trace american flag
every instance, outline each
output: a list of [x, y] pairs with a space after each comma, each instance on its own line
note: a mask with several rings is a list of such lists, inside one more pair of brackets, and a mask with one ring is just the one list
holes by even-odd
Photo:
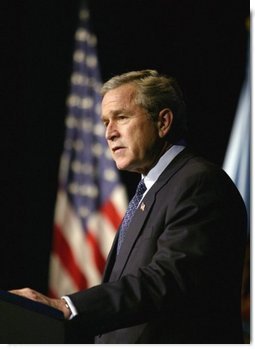
[[101, 83], [96, 50], [96, 38], [90, 29], [88, 8], [83, 4], [79, 14], [80, 22], [75, 35], [75, 48], [73, 56], [73, 72], [71, 78], [71, 90], [67, 101], [66, 134], [63, 153], [61, 158], [59, 176], [59, 187], [57, 195], [55, 212], [53, 244], [50, 261], [49, 280], [49, 295], [57, 297], [90, 287], [100, 283], [107, 255], [111, 246], [114, 236], [127, 207], [127, 195], [124, 187], [121, 183], [118, 172], [112, 159], [104, 135], [104, 127], [100, 118], [100, 110], [101, 98], [100, 93]]

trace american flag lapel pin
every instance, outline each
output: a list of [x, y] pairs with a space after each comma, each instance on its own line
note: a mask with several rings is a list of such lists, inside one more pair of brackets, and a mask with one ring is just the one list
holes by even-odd
[[145, 203], [143, 202], [140, 207], [140, 208], [143, 212], [145, 209]]

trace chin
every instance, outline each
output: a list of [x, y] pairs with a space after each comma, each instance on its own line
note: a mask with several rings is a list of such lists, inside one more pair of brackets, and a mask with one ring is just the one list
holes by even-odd
[[119, 170], [128, 171], [132, 171], [132, 170], [128, 164], [118, 163], [116, 161], [116, 165]]
[[116, 165], [118, 169], [118, 170], [132, 172], [139, 172], [141, 171], [137, 170], [137, 165], [136, 167], [135, 163], [129, 162], [120, 161], [116, 161]]
[[120, 170], [124, 170], [125, 168], [125, 166], [124, 166], [120, 163], [116, 161], [115, 160], [116, 167]]

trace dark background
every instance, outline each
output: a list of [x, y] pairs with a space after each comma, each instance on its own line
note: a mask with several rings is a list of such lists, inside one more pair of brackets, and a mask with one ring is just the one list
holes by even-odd
[[[0, 263], [1, 267], [0, 288], [7, 289], [28, 286], [47, 293], [48, 261], [51, 243], [53, 218], [56, 193], [59, 161], [63, 146], [66, 110], [65, 102], [69, 91], [69, 80], [71, 72], [74, 35], [78, 22], [79, 1], [61, 0], [43, 1], [21, 1], [6, 5], [2, 22], [3, 40], [1, 92], [1, 151], [2, 169], [0, 173], [1, 227]], [[176, 77], [183, 88], [188, 107], [191, 144], [203, 155], [215, 162], [222, 165], [245, 71], [248, 34], [245, 23], [250, 11], [248, 1], [156, 0], [102, 1], [94, 0], [90, 4], [92, 24], [98, 39], [98, 53], [103, 81], [118, 73], [138, 69], [153, 68]], [[122, 178], [131, 196], [138, 176], [123, 173]]]

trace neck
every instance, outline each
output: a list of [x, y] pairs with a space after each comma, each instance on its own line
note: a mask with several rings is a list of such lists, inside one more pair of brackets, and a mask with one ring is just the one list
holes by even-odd
[[171, 148], [173, 144], [166, 142], [165, 142], [158, 153], [158, 155], [156, 156], [154, 161], [149, 168], [146, 169], [146, 171], [141, 171], [142, 174], [146, 176], [147, 173], [156, 165], [159, 160], [163, 155], [165, 153]]
[[168, 151], [173, 145], [173, 144], [166, 142], [165, 142], [159, 154], [157, 161], [158, 163], [158, 161], [163, 154], [167, 152], [165, 151]]

